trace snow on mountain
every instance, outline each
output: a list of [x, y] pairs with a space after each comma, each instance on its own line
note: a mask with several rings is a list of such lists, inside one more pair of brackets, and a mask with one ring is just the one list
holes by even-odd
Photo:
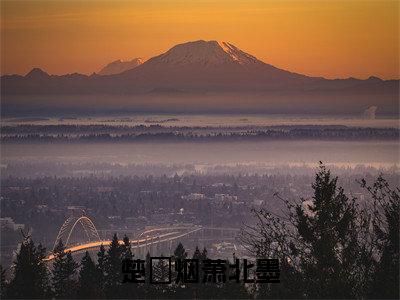
[[141, 58], [135, 58], [129, 61], [116, 60], [116, 61], [110, 63], [101, 69], [98, 74], [101, 75], [109, 75], [118, 74], [128, 70], [134, 69], [135, 68], [143, 63], [143, 59]]
[[150, 60], [153, 62], [165, 63], [173, 65], [179, 65], [198, 64], [207, 67], [224, 65], [228, 63], [232, 63], [239, 64], [244, 66], [263, 63], [254, 57], [242, 51], [230, 43], [224, 42], [199, 40], [199, 41], [190, 42], [176, 45], [166, 52]]
[[[241, 98], [240, 105], [255, 101], [260, 104], [267, 99], [274, 105], [291, 107], [296, 102], [300, 109], [311, 109], [315, 106], [325, 110], [329, 107], [336, 109], [338, 99], [343, 99], [342, 106], [360, 112], [373, 104], [379, 107], [380, 111], [390, 111], [398, 105], [399, 80], [383, 80], [373, 77], [363, 80], [353, 78], [332, 80], [307, 76], [280, 69], [262, 61], [240, 49], [231, 43], [199, 40], [176, 45], [167, 51], [144, 62], [139, 59], [134, 59], [128, 62], [116, 61], [106, 66], [100, 73], [89, 76], [77, 74], [59, 75], [50, 75], [39, 69], [34, 69], [24, 77], [15, 75], [1, 77], [2, 95], [57, 95], [129, 95], [129, 97], [139, 97], [138, 95], [150, 95], [158, 100], [163, 97], [182, 96], [195, 95], [198, 106], [203, 105], [200, 98], [206, 95], [220, 96], [229, 108], [229, 102], [226, 95], [248, 95]], [[288, 96], [284, 99], [280, 98], [283, 94]], [[257, 96], [258, 100], [251, 99]]]
[[150, 59], [135, 69], [116, 75], [119, 79], [144, 88], [149, 86], [153, 88], [162, 87], [173, 87], [179, 89], [210, 89], [214, 87], [228, 89], [232, 88], [235, 89], [241, 88], [250, 89], [255, 86], [274, 87], [285, 85], [290, 83], [299, 84], [312, 78], [306, 76], [289, 72], [265, 63], [259, 60], [255, 57], [241, 50], [232, 44], [227, 42], [209, 41], [200, 40], [176, 45], [164, 53]]

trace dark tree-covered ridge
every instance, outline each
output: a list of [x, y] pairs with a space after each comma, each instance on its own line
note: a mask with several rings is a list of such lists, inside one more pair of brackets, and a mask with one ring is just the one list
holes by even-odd
[[265, 209], [254, 211], [257, 221], [255, 225], [247, 226], [242, 235], [242, 241], [249, 251], [258, 257], [279, 257], [283, 270], [281, 285], [267, 288], [259, 286], [258, 293], [261, 297], [331, 298], [398, 298], [399, 284], [398, 280], [399, 264], [399, 188], [393, 188], [380, 176], [371, 188], [362, 180], [362, 185], [372, 193], [373, 203], [363, 203], [347, 196], [342, 188], [336, 185], [338, 178], [333, 176], [322, 163], [312, 186], [314, 193], [312, 199], [288, 200], [276, 195], [286, 205], [281, 214]]

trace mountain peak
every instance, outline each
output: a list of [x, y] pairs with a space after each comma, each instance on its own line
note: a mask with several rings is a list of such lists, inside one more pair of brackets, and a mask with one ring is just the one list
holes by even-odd
[[127, 71], [120, 75], [143, 87], [150, 84], [154, 87], [169, 87], [175, 85], [182, 90], [196, 86], [203, 88], [219, 86], [222, 90], [232, 85], [238, 90], [240, 85], [247, 88], [257, 86], [266, 86], [273, 87], [303, 80], [308, 80], [308, 77], [282, 70], [258, 60], [257, 58], [241, 50], [231, 43], [222, 41], [210, 40], [212, 41], [198, 40], [182, 43], [174, 46], [165, 52], [148, 60], [140, 66], [132, 70]]
[[128, 61], [124, 61], [120, 59], [112, 62], [108, 64], [100, 70], [98, 74], [101, 75], [109, 75], [118, 74], [135, 68], [140, 65], [144, 62], [142, 58], [133, 58], [132, 60]]
[[381, 78], [374, 76], [370, 76], [367, 80], [375, 82], [380, 82], [383, 80]]
[[200, 40], [179, 44], [173, 47], [166, 52], [155, 58], [163, 63], [166, 63], [178, 66], [194, 64], [206, 66], [217, 66], [227, 64], [239, 64], [244, 66], [257, 63], [262, 63], [253, 56], [241, 50], [232, 44], [227, 42], [211, 40], [211, 41]]
[[30, 78], [45, 78], [49, 77], [49, 74], [42, 70], [43, 69], [37, 68], [33, 68], [32, 70], [25, 75], [25, 77]]

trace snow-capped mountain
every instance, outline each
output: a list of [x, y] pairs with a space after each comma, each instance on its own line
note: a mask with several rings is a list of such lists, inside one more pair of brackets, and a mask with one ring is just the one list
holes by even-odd
[[134, 58], [133, 60], [127, 61], [117, 60], [108, 64], [104, 67], [97, 73], [100, 75], [112, 75], [121, 73], [125, 71], [133, 69], [141, 64], [145, 61], [141, 58]]
[[[121, 109], [135, 107], [135, 110], [152, 109], [169, 109], [186, 110], [190, 106], [199, 109], [215, 110], [248, 109], [252, 111], [285, 112], [316, 112], [333, 113], [364, 112], [368, 107], [377, 106], [381, 112], [398, 112], [399, 80], [384, 80], [374, 77], [364, 80], [354, 78], [330, 80], [317, 77], [310, 77], [280, 69], [262, 61], [240, 49], [231, 43], [201, 40], [177, 45], [137, 66], [138, 60], [133, 60], [132, 64], [118, 61], [110, 64], [100, 73], [109, 75], [94, 74], [89, 76], [74, 73], [60, 76], [50, 75], [39, 69], [34, 69], [25, 76], [17, 75], [1, 76], [2, 107], [8, 110], [26, 109], [27, 99], [35, 99], [31, 104], [35, 107], [58, 107], [55, 99], [68, 98], [67, 105], [91, 109], [100, 105], [114, 109], [117, 105]], [[116, 99], [122, 99], [120, 104]], [[104, 99], [99, 102], [100, 96]]]
[[174, 46], [166, 52], [156, 57], [152, 61], [152, 63], [163, 63], [177, 66], [178, 65], [198, 64], [207, 67], [222, 67], [226, 64], [232, 63], [250, 67], [256, 64], [264, 64], [253, 56], [242, 51], [230, 43], [224, 42], [199, 40], [199, 41], [185, 43]]
[[232, 44], [227, 42], [207, 41], [200, 40], [176, 45], [166, 52], [150, 59], [138, 67], [120, 74], [119, 78], [131, 81], [142, 86], [150, 85], [154, 87], [167, 86], [172, 86], [176, 88], [199, 88], [219, 86], [221, 88], [230, 86], [232, 88], [251, 88], [255, 86], [273, 87], [285, 85], [289, 83], [295, 84], [304, 83], [304, 81], [312, 81], [313, 78], [279, 69], [271, 65], [265, 63], [259, 60], [255, 57], [241, 50]]

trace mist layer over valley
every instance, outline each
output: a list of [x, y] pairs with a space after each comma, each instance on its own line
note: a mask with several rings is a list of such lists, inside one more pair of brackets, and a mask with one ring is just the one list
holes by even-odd
[[[372, 119], [316, 116], [312, 117], [297, 116], [237, 115], [142, 115], [63, 118], [46, 117], [38, 118], [13, 118], [2, 120], [2, 165], [3, 175], [13, 175], [13, 165], [19, 164], [18, 173], [22, 172], [21, 164], [52, 163], [58, 165], [56, 174], [70, 175], [87, 173], [120, 174], [128, 175], [130, 169], [125, 166], [151, 165], [176, 166], [164, 171], [150, 173], [156, 175], [190, 172], [213, 172], [217, 169], [227, 172], [261, 173], [275, 169], [280, 172], [286, 172], [282, 166], [302, 168], [313, 167], [320, 161], [338, 168], [352, 168], [361, 167], [380, 169], [397, 168], [399, 160], [399, 131], [397, 119]], [[52, 174], [50, 167], [43, 168], [38, 166], [37, 174]], [[69, 165], [66, 172], [60, 172], [60, 165]], [[32, 165], [27, 175], [34, 176]], [[133, 167], [131, 176], [136, 174]]]

